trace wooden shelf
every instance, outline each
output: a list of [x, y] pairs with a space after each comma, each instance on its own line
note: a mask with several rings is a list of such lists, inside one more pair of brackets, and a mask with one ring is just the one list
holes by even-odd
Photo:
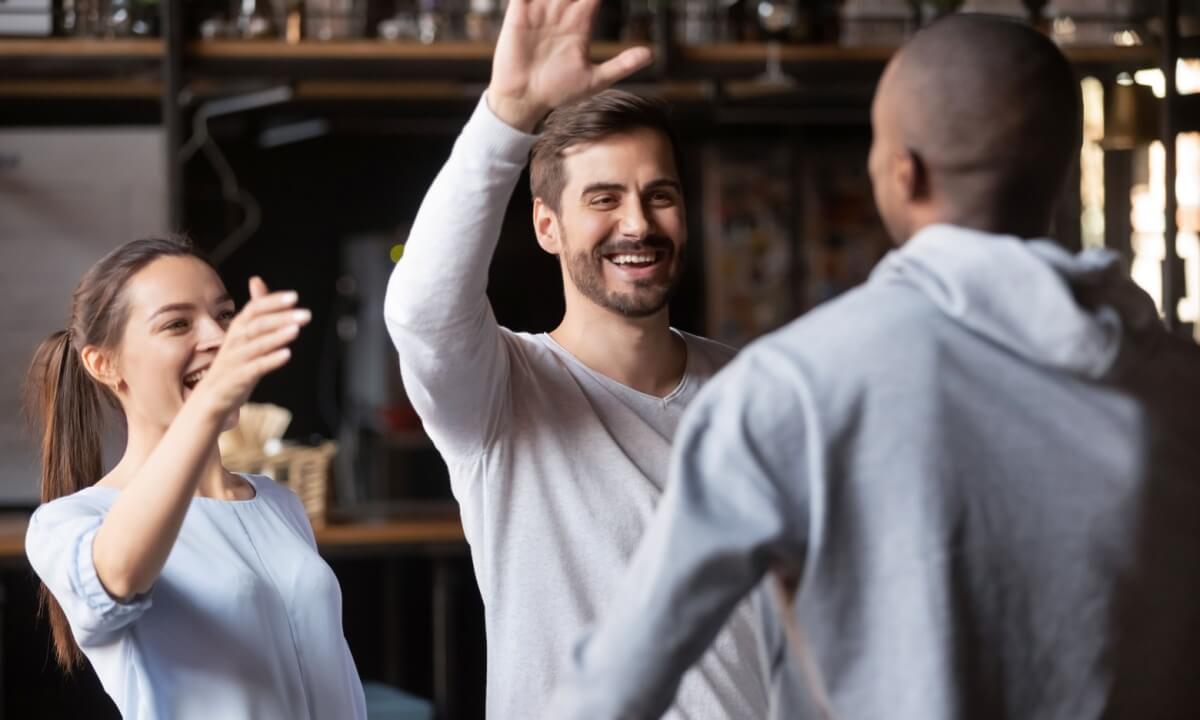
[[78, 100], [99, 99], [158, 100], [161, 93], [161, 84], [155, 79], [96, 79], [62, 80], [51, 79], [47, 80], [0, 80], [0, 97], [38, 99]]
[[[834, 45], [781, 45], [778, 49], [780, 60], [784, 62], [852, 63], [856, 62], [885, 63], [895, 53], [895, 48], [878, 46], [866, 47], [846, 47]], [[769, 46], [764, 43], [723, 43], [708, 45], [680, 46], [679, 54], [682, 61], [711, 63], [722, 62], [741, 63], [745, 62], [766, 63]]]
[[23, 559], [25, 535], [28, 527], [29, 513], [5, 513], [0, 516], [0, 561]]
[[157, 59], [161, 57], [163, 49], [162, 40], [155, 38], [121, 39], [48, 38], [44, 39], [0, 39], [0, 58], [65, 58], [72, 59], [113, 58]]
[[[889, 46], [863, 46], [849, 47], [834, 45], [784, 45], [779, 48], [780, 60], [784, 63], [823, 63], [832, 64], [855, 63], [886, 63], [898, 48]], [[695, 46], [684, 46], [680, 48], [680, 55], [685, 61], [709, 63], [737, 63], [746, 62], [765, 63], [768, 57], [768, 45], [764, 43], [729, 43]], [[1153, 64], [1157, 61], [1157, 50], [1147, 46], [1129, 47], [1108, 46], [1096, 47], [1067, 47], [1062, 49], [1071, 61], [1076, 63]]]
[[[373, 40], [287, 43], [281, 41], [207, 40], [189, 42], [184, 52], [185, 83], [219, 91], [230, 80], [289, 82], [309, 99], [448, 99], [473, 94], [489, 77], [493, 47], [490, 43], [458, 42], [427, 44]], [[160, 75], [163, 41], [156, 39], [48, 39], [0, 39], [0, 96], [63, 98], [149, 98]], [[846, 47], [830, 45], [781, 45], [778, 50], [781, 67], [797, 84], [785, 94], [808, 97], [819, 103], [830, 100], [863, 104], [895, 49], [891, 47]], [[632, 80], [661, 87], [691, 85], [683, 95], [704, 99], [716, 80], [726, 84], [726, 98], [770, 96], [779, 90], [738, 89], [735, 84], [754, 80], [764, 72], [771, 49], [765, 43], [733, 43], [678, 47], [672, 54], [665, 80], [647, 69]], [[1147, 47], [1068, 47], [1065, 52], [1082, 71], [1112, 74], [1155, 65], [1158, 50]], [[609, 59], [631, 45], [599, 42], [592, 49], [595, 60]]]
[[[287, 43], [273, 40], [203, 40], [189, 42], [186, 55], [200, 60], [260, 60], [265, 61], [312, 60], [344, 61], [363, 60], [490, 62], [494, 45], [480, 42], [450, 42], [429, 44], [367, 40]], [[159, 59], [164, 44], [157, 38], [118, 39], [47, 38], [43, 39], [0, 39], [0, 58], [102, 58]], [[849, 47], [834, 45], [782, 45], [779, 50], [782, 62], [821, 62], [826, 63], [887, 62], [896, 48], [883, 46]], [[679, 59], [692, 62], [766, 62], [769, 46], [764, 43], [724, 43], [679, 47]], [[1150, 47], [1067, 47], [1063, 51], [1076, 63], [1154, 63], [1157, 58], [1157, 49]], [[591, 53], [596, 60], [608, 58], [635, 44], [595, 43]]]
[[459, 544], [465, 542], [461, 521], [456, 516], [417, 518], [372, 523], [330, 524], [314, 528], [314, 532], [319, 547], [324, 551], [354, 547], [364, 547], [445, 544]]
[[[429, 44], [372, 40], [330, 41], [306, 41], [298, 43], [288, 43], [277, 41], [208, 40], [191, 42], [188, 47], [188, 57], [204, 60], [260, 60], [264, 61], [309, 60], [343, 61], [364, 60], [483, 62], [490, 64], [494, 47], [491, 43], [469, 42], [449, 42]], [[611, 43], [597, 43], [592, 46], [592, 56], [598, 59], [612, 57], [625, 48], [634, 46]]]

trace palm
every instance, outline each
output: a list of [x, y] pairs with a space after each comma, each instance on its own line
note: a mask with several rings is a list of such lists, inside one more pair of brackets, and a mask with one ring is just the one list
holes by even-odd
[[511, 0], [495, 52], [489, 96], [492, 100], [505, 99], [519, 104], [532, 115], [584, 98], [609, 86], [639, 69], [649, 62], [651, 56], [646, 48], [633, 48], [600, 65], [592, 64], [589, 55], [589, 40], [593, 20], [599, 0]]

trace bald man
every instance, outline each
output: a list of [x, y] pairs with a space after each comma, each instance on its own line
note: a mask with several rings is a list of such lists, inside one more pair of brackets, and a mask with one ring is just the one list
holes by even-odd
[[882, 261], [867, 284], [750, 346], [700, 394], [680, 425], [667, 492], [622, 585], [596, 631], [575, 648], [572, 671], [547, 719], [657, 718], [674, 693], [681, 672], [701, 654], [737, 601], [773, 567], [800, 579], [784, 614], [792, 642], [768, 651], [774, 663], [774, 718], [1037, 720], [1200, 718], [1200, 350], [1162, 329], [1152, 300], [1125, 278], [1116, 255], [1095, 251], [1074, 255], [1044, 237], [1080, 142], [1080, 107], [1072, 69], [1051, 42], [1023, 25], [976, 16], [954, 16], [918, 33], [889, 64], [875, 96], [870, 174], [879, 208], [899, 248]]

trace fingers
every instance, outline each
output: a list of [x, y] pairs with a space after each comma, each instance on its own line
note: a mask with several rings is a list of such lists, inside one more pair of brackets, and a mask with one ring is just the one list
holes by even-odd
[[295, 340], [299, 333], [299, 325], [287, 325], [258, 336], [248, 342], [240, 353], [247, 362], [254, 362], [263, 356], [273, 353]]
[[291, 352], [289, 348], [283, 348], [259, 358], [251, 364], [251, 372], [257, 377], [261, 377], [266, 374], [283, 366], [290, 360]]
[[239, 395], [247, 396], [260, 379], [266, 374], [284, 365], [290, 360], [291, 352], [288, 346], [299, 335], [300, 325], [289, 324], [265, 334], [259, 335], [235, 350], [230, 358], [237, 369], [232, 379]]
[[251, 300], [264, 296], [268, 293], [268, 289], [264, 281], [259, 276], [255, 276], [249, 279], [249, 288]]
[[[241, 311], [236, 319], [235, 323], [246, 325], [252, 322], [253, 318], [266, 314], [286, 310], [293, 307], [298, 301], [298, 295], [293, 291], [281, 291], [253, 297]], [[261, 287], [265, 289], [265, 284]]]
[[651, 50], [647, 47], [636, 47], [626, 49], [615, 57], [593, 68], [592, 91], [597, 92], [607, 88], [650, 64], [653, 58]]
[[561, 8], [561, 12], [565, 15], [570, 14], [570, 18], [571, 24], [576, 24], [582, 21], [589, 29], [594, 18], [601, 0], [565, 0], [565, 6]]
[[306, 309], [286, 309], [254, 317], [245, 327], [245, 335], [249, 339], [268, 333], [283, 327], [294, 326], [298, 329], [311, 321], [311, 312]]
[[581, 0], [546, 0], [541, 3], [545, 7], [546, 17], [550, 23], [556, 22], [572, 9], [573, 5], [577, 4]]

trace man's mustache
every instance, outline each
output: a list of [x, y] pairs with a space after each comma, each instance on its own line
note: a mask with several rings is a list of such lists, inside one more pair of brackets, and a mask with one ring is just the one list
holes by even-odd
[[661, 235], [650, 235], [639, 241], [623, 240], [611, 240], [603, 243], [595, 248], [594, 254], [600, 256], [619, 254], [635, 254], [650, 251], [672, 251], [674, 246], [670, 239]]

